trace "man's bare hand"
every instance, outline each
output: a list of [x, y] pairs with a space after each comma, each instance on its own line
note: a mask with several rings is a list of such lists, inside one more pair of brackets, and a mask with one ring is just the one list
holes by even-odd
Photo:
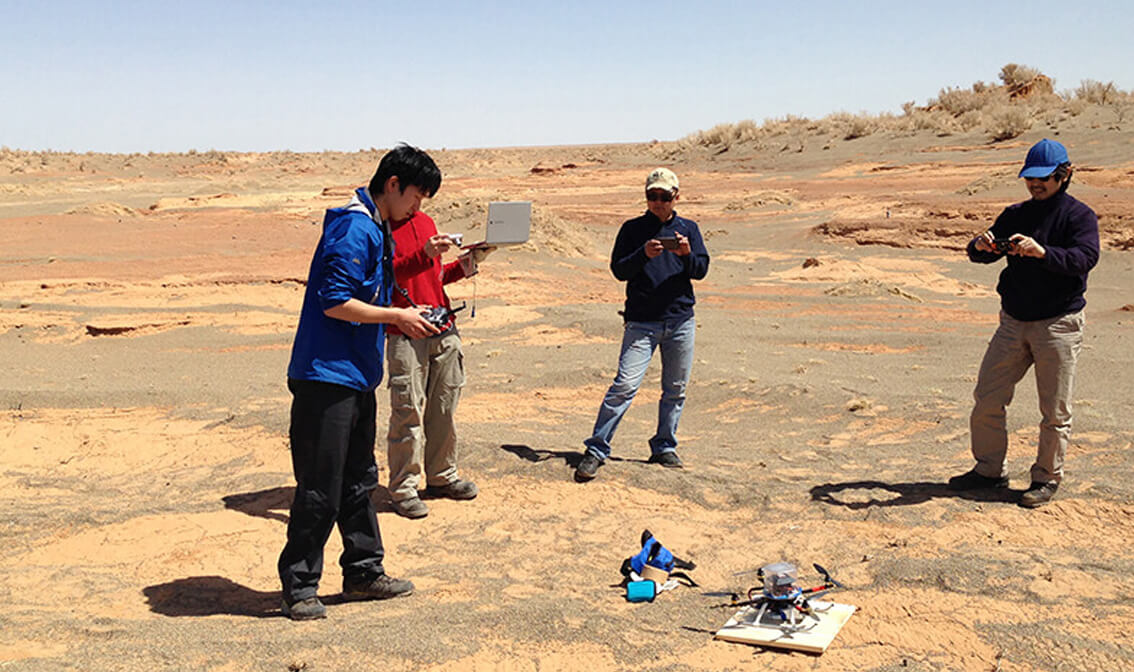
[[656, 239], [651, 239], [644, 245], [644, 251], [648, 259], [652, 259], [660, 255], [665, 249], [662, 243]]
[[1046, 252], [1045, 248], [1032, 238], [1022, 234], [1015, 234], [1010, 238], [1013, 243], [1013, 248], [1007, 253], [1021, 256], [1042, 259], [1046, 256]]
[[993, 245], [994, 236], [991, 231], [985, 231], [984, 233], [976, 237], [974, 246], [976, 250], [983, 252], [990, 253], [996, 251]]
[[672, 252], [679, 256], [686, 256], [691, 254], [691, 247], [688, 238], [680, 233], [675, 234], [679, 244], [677, 249]]
[[429, 310], [432, 306], [418, 306], [420, 307], [394, 308], [397, 313], [394, 318], [393, 323], [402, 333], [413, 339], [422, 338], [439, 333], [438, 329], [424, 319], [422, 312]]
[[434, 258], [449, 250], [453, 243], [448, 234], [436, 234], [427, 241], [424, 246], [424, 251], [429, 258]]

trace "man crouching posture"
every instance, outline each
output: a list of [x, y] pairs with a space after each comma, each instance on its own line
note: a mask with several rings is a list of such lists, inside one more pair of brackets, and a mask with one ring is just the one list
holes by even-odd
[[316, 595], [323, 568], [323, 548], [336, 523], [342, 536], [343, 597], [348, 600], [383, 599], [412, 593], [413, 583], [388, 576], [383, 569], [384, 550], [370, 493], [378, 484], [374, 452], [376, 436], [376, 388], [381, 380], [385, 324], [394, 324], [404, 333], [420, 338], [437, 331], [422, 316], [422, 309], [389, 307], [393, 282], [391, 241], [386, 222], [410, 217], [419, 209], [422, 199], [434, 195], [441, 183], [440, 171], [426, 152], [402, 144], [383, 157], [368, 187], [357, 189], [353, 200], [347, 206], [326, 211], [322, 236], [314, 253], [288, 371], [288, 386], [293, 396], [289, 434], [296, 488], [287, 531], [287, 541], [277, 564], [282, 584], [283, 613], [295, 621], [325, 618], [325, 607]]
[[1019, 176], [1024, 178], [1032, 199], [1006, 208], [989, 230], [974, 238], [966, 249], [972, 262], [990, 264], [1005, 256], [1008, 263], [1000, 275], [997, 291], [1001, 297], [1000, 324], [985, 352], [974, 393], [975, 405], [970, 418], [971, 448], [976, 464], [972, 470], [949, 480], [948, 487], [954, 490], [1009, 487], [1005, 469], [1007, 450], [1006, 408], [1013, 398], [1015, 385], [1034, 363], [1041, 418], [1037, 457], [1031, 468], [1031, 484], [1018, 503], [1032, 509], [1051, 501], [1063, 478], [1063, 465], [1071, 428], [1071, 397], [1076, 364], [1082, 343], [1087, 276], [1099, 258], [1099, 237], [1096, 213], [1067, 193], [1072, 173], [1067, 151], [1060, 143], [1045, 139], [1031, 147]]

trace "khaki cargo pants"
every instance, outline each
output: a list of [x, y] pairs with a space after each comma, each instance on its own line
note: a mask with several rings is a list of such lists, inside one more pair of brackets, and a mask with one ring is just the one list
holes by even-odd
[[427, 485], [442, 486], [457, 480], [457, 452], [454, 416], [465, 379], [460, 337], [455, 329], [444, 335], [430, 338], [411, 339], [403, 335], [389, 335], [386, 344], [388, 382], [391, 411], [388, 434], [389, 491], [394, 500], [400, 501], [418, 496], [423, 474]]
[[1081, 348], [1085, 319], [1082, 311], [1044, 320], [1023, 322], [1013, 318], [1002, 311], [999, 326], [991, 340], [982, 362], [974, 394], [975, 405], [970, 418], [971, 446], [978, 474], [990, 477], [1005, 476], [1007, 450], [1006, 409], [1013, 399], [1015, 386], [1034, 363], [1041, 420], [1036, 461], [1031, 468], [1032, 482], [1061, 482], [1063, 475], [1063, 464], [1070, 436], [1072, 416], [1071, 400], [1076, 364]]

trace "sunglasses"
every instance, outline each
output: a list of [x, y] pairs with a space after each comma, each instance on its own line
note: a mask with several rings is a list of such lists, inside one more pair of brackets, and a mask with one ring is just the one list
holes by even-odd
[[674, 194], [670, 191], [666, 190], [651, 190], [646, 193], [646, 197], [648, 201], [672, 202], [674, 198]]

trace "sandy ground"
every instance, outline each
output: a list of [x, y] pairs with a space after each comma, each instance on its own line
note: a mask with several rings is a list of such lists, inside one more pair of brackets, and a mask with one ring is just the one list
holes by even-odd
[[[1027, 197], [1014, 168], [1036, 136], [991, 146], [976, 138], [880, 138], [710, 154], [667, 144], [433, 152], [446, 175], [441, 193], [426, 207], [443, 229], [477, 237], [488, 199], [531, 199], [536, 206], [533, 242], [492, 256], [476, 280], [450, 286], [451, 296], [477, 304], [462, 324], [469, 381], [459, 411], [463, 474], [482, 487], [474, 502], [432, 501], [429, 517], [411, 522], [392, 514], [385, 489], [376, 492], [389, 572], [415, 581], [413, 597], [383, 603], [342, 603], [336, 539], [330, 540], [321, 595], [330, 607], [328, 620], [296, 624], [280, 616], [276, 565], [293, 488], [286, 437], [288, 402], [284, 371], [321, 214], [371, 175], [379, 153], [130, 155], [0, 154], [0, 512], [5, 561], [0, 566], [0, 669], [38, 670], [719, 670], [1114, 670], [1134, 667], [1127, 639], [1134, 624], [1134, 500], [1131, 407], [1134, 312], [1134, 168], [1131, 132], [1085, 128], [1062, 135], [1079, 167], [1073, 192], [1100, 212], [1105, 252], [1093, 273], [1066, 480], [1055, 503], [1033, 512], [1014, 505], [1033, 459], [1038, 420], [1032, 376], [1023, 380], [1011, 411], [1010, 496], [956, 495], [942, 483], [969, 466], [967, 418], [977, 365], [996, 322], [995, 267], [969, 264], [960, 249], [1007, 204]], [[681, 213], [700, 222], [713, 260], [708, 278], [699, 284], [697, 357], [679, 437], [686, 470], [667, 470], [644, 463], [656, 412], [657, 365], [616, 436], [615, 457], [585, 486], [570, 477], [617, 359], [622, 288], [609, 274], [606, 257], [619, 223], [642, 210], [641, 181], [654, 165], [672, 165], [682, 179]], [[860, 609], [822, 657], [713, 641], [730, 612], [712, 607], [755, 583], [755, 568], [776, 560], [825, 565], [848, 587], [831, 597]], [[649, 604], [628, 604], [615, 584], [644, 527], [697, 565], [698, 588], [681, 588]]]

